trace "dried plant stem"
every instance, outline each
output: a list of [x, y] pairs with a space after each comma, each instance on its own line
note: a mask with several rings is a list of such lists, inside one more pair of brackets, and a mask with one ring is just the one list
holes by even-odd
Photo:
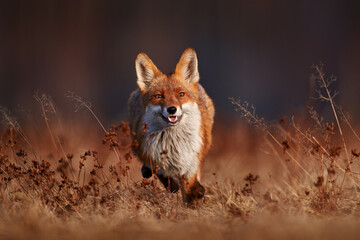
[[[297, 164], [295, 165], [298, 165], [310, 179], [314, 179], [313, 178], [310, 174], [293, 156], [289, 151], [285, 150], [285, 153], [289, 156], [291, 160]], [[273, 134], [271, 134], [267, 129], [266, 132], [276, 143], [280, 148], [283, 148], [283, 145], [275, 138]]]
[[61, 143], [60, 142], [59, 138], [57, 138], [58, 143], [63, 154], [64, 155], [64, 159], [67, 161], [70, 168], [70, 170], [73, 180], [75, 181], [74, 169], [73, 169], [72, 165], [69, 160], [68, 157], [67, 157], [65, 152], [63, 148]]
[[[273, 139], [276, 144], [283, 150], [283, 146], [268, 129], [262, 118], [260, 121], [259, 118], [255, 113], [256, 112], [252, 112], [247, 109], [248, 104], [246, 103], [245, 102], [246, 107], [242, 105], [239, 99], [235, 100], [234, 98], [230, 98], [230, 99], [234, 105], [235, 104], [242, 113], [244, 118], [248, 120], [251, 123], [260, 128], [272, 139]], [[310, 174], [295, 158], [289, 151], [285, 150], [285, 152], [295, 164], [299, 166], [302, 171], [311, 179], [313, 179], [313, 178]]]
[[355, 137], [356, 137], [359, 142], [360, 142], [360, 138], [359, 136], [353, 128], [352, 125], [351, 125], [349, 120], [348, 117], [347, 118], [344, 112], [340, 107], [339, 110], [343, 118], [343, 119], [346, 123], [350, 129], [353, 133]]
[[86, 106], [85, 106], [90, 112], [96, 120], [101, 127], [104, 132], [106, 133], [107, 132], [104, 126], [101, 122], [97, 116], [92, 110], [90, 107]]
[[[299, 127], [297, 127], [296, 123], [295, 125], [294, 117], [292, 117], [292, 122], [294, 127], [297, 132], [301, 134], [304, 138], [308, 140], [310, 143], [315, 144], [310, 137], [309, 137], [304, 133], [301, 131]], [[330, 155], [324, 147], [320, 144], [319, 143], [316, 139], [315, 137], [312, 137], [321, 148], [326, 155], [329, 156], [330, 156]]]
[[[15, 178], [15, 181], [24, 192], [26, 195], [32, 197], [30, 198], [35, 198], [24, 188], [23, 184], [22, 186], [18, 178]], [[1, 172], [6, 174], [8, 178], [10, 177], [8, 173], [3, 169], [0, 167]]]
[[[84, 167], [83, 176], [83, 187], [85, 185], [86, 173], [86, 168], [84, 164], [83, 169]], [[80, 185], [80, 182], [79, 183]]]
[[[292, 122], [295, 130], [299, 133], [307, 140], [312, 144], [314, 145], [318, 145], [328, 158], [329, 156], [330, 158], [330, 153], [328, 153], [328, 151], [318, 142], [314, 136], [312, 136], [313, 140], [311, 138], [301, 131], [299, 127], [297, 127], [296, 123], [295, 125], [294, 117], [292, 117]], [[326, 166], [323, 162], [322, 160], [322, 162], [325, 166], [326, 168]], [[336, 162], [335, 164], [337, 164]]]
[[19, 135], [23, 138], [26, 143], [30, 148], [32, 152], [32, 153], [37, 160], [37, 156], [33, 147], [29, 141], [28, 140], [24, 133], [22, 132], [20, 127], [15, 126], [14, 122], [13, 121], [9, 115], [7, 114], [5, 109], [1, 107], [0, 106], [0, 111], [2, 114], [5, 120], [10, 126], [10, 128], [14, 129], [18, 135]]
[[296, 192], [286, 181], [282, 180], [282, 181], [289, 189], [290, 193], [292, 193], [295, 197], [299, 197], [298, 196], [296, 193]]
[[[107, 134], [107, 130], [106, 129], [97, 116], [93, 111], [91, 108], [90, 103], [85, 102], [81, 97], [74, 95], [74, 93], [70, 92], [69, 91], [67, 97], [77, 102], [78, 105], [76, 111], [80, 108], [83, 107], [85, 107], [92, 115], [98, 123], [104, 132], [106, 134]], [[115, 154], [117, 159], [121, 162], [121, 160], [120, 155], [115, 147], [112, 148], [113, 152], [114, 150], [114, 154]], [[114, 143], [111, 139], [111, 144], [115, 144]]]
[[[265, 140], [268, 146], [271, 148], [272, 152], [273, 155], [277, 157], [279, 161], [285, 170], [289, 179], [291, 179], [291, 175], [292, 176], [290, 171], [288, 167], [284, 161], [283, 162], [283, 157], [281, 157], [279, 153], [275, 148], [274, 144], [272, 144], [268, 138], [265, 138]], [[271, 154], [272, 153], [267, 153], [267, 154]], [[295, 179], [298, 180], [298, 178]]]
[[[107, 188], [107, 184], [108, 182], [115, 193], [116, 189], [115, 188], [107, 176], [104, 172], [102, 167], [100, 167], [100, 171], [103, 177], [103, 179], [102, 179], [97, 175], [96, 175], [103, 183], [106, 187], [109, 192], [110, 195], [111, 193], [108, 187]], [[95, 160], [98, 166], [102, 166], [101, 165], [97, 157], [95, 157]]]
[[[329, 155], [331, 154], [327, 152], [327, 151], [313, 135], [312, 138], [319, 147], [320, 145], [320, 147], [322, 150], [327, 156], [328, 157], [332, 157]], [[340, 170], [345, 173], [346, 172], [344, 168], [341, 167], [338, 163], [334, 161], [333, 164], [334, 162], [334, 166], [335, 166]], [[310, 142], [314, 144], [313, 140], [312, 142], [311, 140], [312, 139], [308, 139]]]
[[[329, 101], [338, 127], [339, 131], [342, 141], [346, 156], [347, 161], [347, 165], [346, 170], [344, 173], [344, 175], [339, 191], [339, 196], [341, 192], [345, 182], [346, 177], [348, 172], [351, 172], [350, 167], [351, 163], [347, 147], [343, 133], [339, 120], [333, 99], [334, 95], [332, 96], [328, 87], [330, 83], [327, 83], [325, 80], [324, 75], [322, 71], [319, 67], [320, 66], [315, 66], [315, 69], [319, 75], [321, 81], [324, 89], [325, 89], [327, 96], [325, 99]], [[355, 185], [355, 180], [353, 179], [352, 179], [354, 183]]]
[[51, 140], [56, 152], [58, 153], [58, 150], [57, 145], [54, 138], [53, 134], [50, 128], [49, 121], [49, 120], [46, 113], [43, 101], [37, 96], [35, 94], [34, 98], [40, 103], [41, 107], [41, 109], [46, 126], [50, 136]]
[[[99, 124], [102, 129], [106, 135], [107, 132], [106, 129], [99, 119], [91, 108], [87, 104], [83, 105], [85, 106], [88, 111], [89, 109], [89, 111], [93, 116]], [[121, 162], [120, 156], [118, 152], [114, 146], [112, 149], [114, 152], [117, 159]], [[114, 143], [111, 139], [111, 143], [114, 144]]]
[[[326, 156], [330, 158], [331, 157], [329, 152], [323, 147], [317, 139], [313, 136], [311, 138], [302, 132], [299, 127], [295, 124], [294, 118], [292, 118], [293, 124], [294, 127], [296, 131], [300, 133], [303, 137], [311, 143], [315, 145], [318, 145], [323, 152], [324, 152]], [[337, 162], [334, 161], [333, 163], [335, 167], [342, 171], [345, 175], [346, 174], [346, 170], [340, 166]], [[353, 182], [356, 186], [360, 187], [360, 185], [355, 182], [353, 178]], [[353, 177], [354, 178], [353, 174], [355, 173], [349, 172]]]
[[104, 187], [105, 185], [106, 190], [107, 190], [109, 195], [112, 195], [112, 193], [109, 188], [107, 182], [105, 180], [105, 176], [103, 180], [100, 176], [96, 175], [94, 176], [100, 180], [100, 183], [101, 181]]
[[347, 147], [345, 140], [340, 123], [338, 118], [337, 113], [335, 109], [335, 105], [333, 101], [333, 97], [330, 93], [329, 88], [328, 90], [328, 85], [325, 80], [324, 77], [324, 75], [322, 71], [319, 67], [320, 66], [315, 66], [315, 70], [317, 71], [322, 82], [323, 86], [326, 91], [327, 97], [328, 95], [327, 100], [330, 102], [333, 112], [339, 131], [343, 144], [346, 155], [347, 160], [350, 167], [350, 160], [348, 152]]
[[[73, 171], [74, 171], [70, 162], [67, 157], [60, 141], [58, 137], [57, 138], [57, 143], [56, 143], [54, 135], [51, 129], [48, 116], [48, 112], [55, 114], [57, 113], [57, 112], [51, 98], [44, 94], [42, 94], [40, 98], [37, 93], [34, 96], [35, 100], [39, 103], [41, 107], [41, 111], [49, 134], [53, 145], [56, 152], [59, 156], [60, 157], [58, 146], [59, 146], [65, 160], [68, 162], [73, 180], [75, 180], [75, 177]], [[61, 126], [59, 118], [57, 116], [57, 120], [60, 128], [60, 126]]]

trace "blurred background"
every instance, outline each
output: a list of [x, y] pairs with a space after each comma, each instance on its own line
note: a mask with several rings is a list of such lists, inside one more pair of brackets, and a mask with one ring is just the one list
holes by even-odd
[[[34, 104], [33, 95], [35, 91], [45, 92], [53, 98], [58, 108], [71, 109], [72, 103], [63, 96], [68, 91], [72, 91], [90, 101], [97, 112], [108, 124], [125, 118], [128, 95], [137, 87], [134, 61], [138, 52], [145, 51], [163, 73], [172, 72], [184, 49], [191, 47], [197, 50], [201, 82], [215, 103], [218, 116], [231, 116], [235, 111], [227, 97], [240, 97], [256, 105], [258, 113], [268, 119], [276, 119], [286, 114], [302, 111], [314, 93], [315, 85], [310, 79], [312, 65], [323, 61], [325, 73], [337, 75], [338, 81], [333, 86], [341, 92], [336, 101], [341, 104], [359, 120], [360, 109], [357, 105], [360, 101], [360, 17], [358, 4], [354, 1], [280, 1], [258, 0], [214, 1], [210, 0], [188, 1], [148, 1], [144, 0], [122, 1], [85, 0], [81, 1], [64, 0], [60, 1], [44, 0], [21, 1], [13, 0], [0, 0], [0, 104], [10, 109]], [[318, 104], [320, 111], [324, 107]]]

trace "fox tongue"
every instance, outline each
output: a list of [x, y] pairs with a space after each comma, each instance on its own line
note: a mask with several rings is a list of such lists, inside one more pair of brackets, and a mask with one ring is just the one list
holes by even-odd
[[169, 122], [176, 122], [177, 118], [176, 116], [169, 116], [168, 118]]

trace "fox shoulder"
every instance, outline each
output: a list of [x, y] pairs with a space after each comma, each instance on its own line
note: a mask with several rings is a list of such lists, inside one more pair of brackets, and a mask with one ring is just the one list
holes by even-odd
[[209, 96], [207, 94], [205, 90], [200, 83], [199, 85], [198, 83], [197, 88], [199, 103], [199, 107], [201, 111], [205, 113], [207, 119], [213, 122], [213, 119], [215, 114], [215, 110], [213, 102]]

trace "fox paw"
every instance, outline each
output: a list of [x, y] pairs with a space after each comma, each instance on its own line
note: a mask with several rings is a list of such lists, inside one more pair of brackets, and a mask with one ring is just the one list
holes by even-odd
[[142, 176], [145, 178], [150, 178], [152, 176], [152, 172], [150, 168], [148, 166], [144, 165], [143, 165], [141, 169]]
[[193, 187], [191, 191], [192, 198], [195, 200], [197, 200], [203, 198], [205, 194], [205, 189], [198, 181], [196, 182], [195, 182]]
[[173, 178], [174, 177], [167, 176], [161, 173], [158, 173], [157, 175], [159, 179], [167, 190], [168, 188], [170, 192], [173, 193], [177, 192], [179, 189], [179, 185], [178, 181]]
[[185, 202], [189, 205], [187, 206], [192, 206], [196, 201], [203, 198], [205, 194], [205, 189], [197, 180], [191, 188], [190, 191], [191, 192], [185, 193]]

